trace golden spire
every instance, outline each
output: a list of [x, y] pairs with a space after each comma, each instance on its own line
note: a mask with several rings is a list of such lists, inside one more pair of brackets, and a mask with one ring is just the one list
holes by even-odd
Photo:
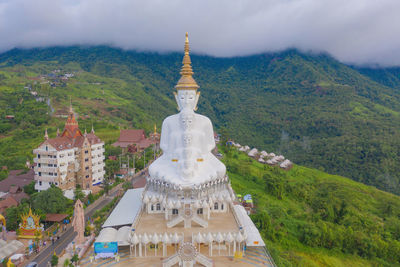
[[45, 132], [44, 139], [47, 140], [49, 139], [48, 132], [47, 133], [47, 129], [46, 127]]
[[158, 133], [157, 132], [157, 128], [155, 123], [154, 125], [154, 134]]
[[184, 55], [182, 63], [183, 65], [180, 72], [181, 76], [181, 77], [176, 86], [174, 87], [178, 90], [197, 90], [199, 87], [196, 82], [192, 77], [193, 73], [190, 56], [189, 53], [189, 45], [188, 34], [186, 31], [186, 36], [184, 50]]

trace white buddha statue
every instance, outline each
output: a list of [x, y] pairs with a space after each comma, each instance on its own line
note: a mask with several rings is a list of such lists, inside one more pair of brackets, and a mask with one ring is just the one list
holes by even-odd
[[177, 92], [175, 96], [178, 106], [180, 112], [165, 119], [162, 126], [160, 146], [164, 154], [149, 166], [149, 173], [152, 178], [163, 180], [169, 183], [180, 185], [184, 187], [189, 187], [193, 185], [203, 183], [224, 177], [226, 172], [225, 165], [218, 160], [211, 152], [215, 145], [212, 123], [209, 118], [195, 113], [197, 104], [200, 94], [197, 90], [199, 87], [192, 76], [193, 74], [189, 53], [189, 47], [188, 38], [186, 34], [185, 49], [185, 55], [183, 59], [183, 66], [181, 72], [182, 76], [176, 86]]

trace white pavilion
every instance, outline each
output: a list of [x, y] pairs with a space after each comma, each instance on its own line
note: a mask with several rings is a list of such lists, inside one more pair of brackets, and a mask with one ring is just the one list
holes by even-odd
[[[189, 40], [186, 32], [185, 50], [180, 79], [175, 87], [176, 91], [175, 96], [179, 112], [166, 118], [162, 126], [160, 145], [163, 155], [150, 165], [146, 187], [141, 192], [141, 202], [132, 203], [132, 208], [140, 206], [139, 211], [128, 223], [132, 223], [130, 227], [119, 227], [125, 223], [121, 223], [113, 230], [108, 229], [113, 226], [109, 221], [97, 239], [110, 242], [113, 238], [122, 245], [129, 244], [131, 258], [139, 258], [143, 262], [153, 263], [158, 260], [160, 265], [164, 267], [172, 266], [254, 266], [243, 262], [237, 265], [228, 258], [241, 257], [251, 246], [264, 249], [265, 245], [258, 231], [242, 206], [235, 204], [235, 194], [231, 187], [226, 171], [225, 165], [216, 158], [211, 152], [215, 147], [213, 127], [210, 119], [202, 115], [195, 113], [200, 94], [199, 87], [194, 79], [189, 52]], [[120, 211], [114, 217], [122, 217], [124, 212]], [[272, 259], [269, 266], [274, 266]], [[227, 264], [222, 264], [225, 259]]]

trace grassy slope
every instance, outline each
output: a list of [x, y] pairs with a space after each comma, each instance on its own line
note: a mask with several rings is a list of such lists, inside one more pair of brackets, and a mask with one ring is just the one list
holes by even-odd
[[[228, 152], [223, 160], [227, 165], [234, 190], [238, 193], [245, 194], [249, 193], [253, 195], [257, 209], [258, 215], [264, 212], [269, 215], [262, 223], [257, 220], [257, 216], [253, 218], [260, 229], [279, 266], [395, 266], [400, 264], [400, 203], [399, 197], [362, 184], [340, 176], [331, 175], [317, 170], [295, 165], [290, 171], [286, 171], [256, 162], [243, 153], [235, 152]], [[282, 185], [282, 198], [278, 197], [277, 191], [271, 188], [271, 184]], [[335, 213], [335, 209], [340, 207], [345, 202], [344, 211], [340, 218]], [[388, 247], [392, 248], [383, 253], [382, 249]]]

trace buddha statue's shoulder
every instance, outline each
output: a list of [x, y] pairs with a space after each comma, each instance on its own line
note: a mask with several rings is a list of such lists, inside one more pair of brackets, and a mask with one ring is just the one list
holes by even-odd
[[164, 119], [163, 124], [163, 125], [167, 125], [169, 124], [178, 122], [179, 118], [179, 114], [175, 114], [171, 115]]
[[204, 124], [208, 124], [212, 126], [212, 123], [210, 119], [206, 116], [199, 114], [195, 113], [196, 119], [197, 120]]

